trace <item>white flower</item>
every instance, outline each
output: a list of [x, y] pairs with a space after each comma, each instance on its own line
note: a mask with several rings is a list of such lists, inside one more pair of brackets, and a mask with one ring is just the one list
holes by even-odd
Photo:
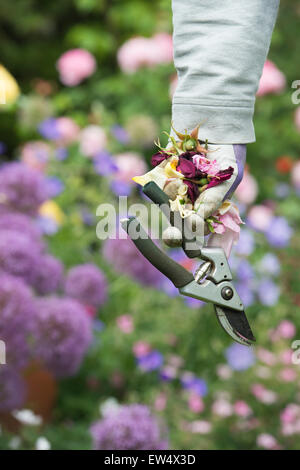
[[35, 449], [38, 450], [49, 450], [51, 449], [51, 445], [50, 442], [44, 437], [42, 436], [38, 438], [35, 444]]
[[103, 417], [107, 417], [109, 415], [116, 413], [120, 406], [116, 399], [112, 397], [110, 398], [109, 398], [100, 405], [100, 412]]
[[42, 417], [27, 409], [22, 409], [24, 410], [19, 410], [15, 411], [12, 413], [15, 419], [16, 419], [23, 424], [31, 426], [38, 426], [42, 424]]

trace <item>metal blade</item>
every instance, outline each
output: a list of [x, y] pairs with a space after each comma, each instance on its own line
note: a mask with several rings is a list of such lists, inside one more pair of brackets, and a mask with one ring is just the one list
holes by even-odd
[[239, 343], [244, 345], [251, 346], [256, 340], [253, 334], [244, 311], [240, 312], [229, 308], [214, 305], [215, 311], [218, 319], [220, 323], [223, 328], [233, 339]]

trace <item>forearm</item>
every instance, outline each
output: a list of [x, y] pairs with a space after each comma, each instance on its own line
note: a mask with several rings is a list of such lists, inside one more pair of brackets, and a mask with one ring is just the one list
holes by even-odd
[[246, 143], [254, 141], [255, 137], [252, 120], [256, 93], [264, 62], [267, 55], [278, 8], [279, 0], [172, 0], [173, 6], [174, 40], [174, 60], [179, 79], [177, 89], [173, 98], [173, 126], [178, 131], [190, 130], [200, 123], [199, 139], [207, 139], [213, 143]]

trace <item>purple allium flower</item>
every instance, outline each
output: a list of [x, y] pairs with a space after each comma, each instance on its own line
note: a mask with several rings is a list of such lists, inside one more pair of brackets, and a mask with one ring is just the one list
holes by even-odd
[[144, 372], [148, 372], [159, 369], [162, 366], [163, 362], [163, 357], [162, 355], [159, 351], [153, 350], [148, 353], [138, 358], [137, 359], [137, 363], [140, 369], [144, 371]]
[[46, 178], [47, 194], [50, 199], [55, 197], [59, 195], [64, 189], [64, 184], [59, 178], [52, 176]]
[[26, 390], [24, 381], [19, 373], [14, 369], [6, 365], [0, 365], [0, 412], [9, 412], [22, 406], [25, 400]]
[[238, 371], [242, 371], [247, 369], [251, 367], [256, 361], [256, 359], [252, 348], [247, 346], [240, 345], [240, 344], [235, 343], [226, 349], [225, 354], [228, 363], [230, 367], [234, 370]]
[[242, 259], [239, 264], [237, 268], [237, 274], [238, 280], [242, 282], [246, 282], [253, 279], [254, 277], [254, 271], [252, 267], [248, 261], [244, 259]]
[[14, 162], [5, 164], [0, 169], [0, 194], [2, 202], [0, 204], [8, 207], [14, 210], [22, 212], [31, 215], [35, 215], [39, 207], [48, 197], [47, 190], [47, 186], [43, 175], [37, 171], [21, 163]]
[[42, 121], [38, 127], [38, 130], [42, 137], [46, 139], [53, 140], [57, 140], [60, 138], [60, 134], [56, 119], [54, 118], [48, 118], [43, 121]]
[[132, 185], [126, 182], [121, 181], [117, 180], [113, 180], [110, 185], [110, 187], [113, 193], [118, 196], [129, 196], [131, 192], [132, 188]]
[[192, 373], [183, 373], [180, 380], [182, 385], [184, 389], [191, 391], [200, 396], [204, 396], [207, 394], [207, 390], [208, 390], [206, 381], [193, 375]]
[[249, 256], [253, 251], [255, 247], [255, 241], [253, 236], [251, 232], [247, 230], [243, 229], [242, 229], [240, 233], [240, 237], [234, 251], [238, 254], [241, 255]]
[[0, 214], [0, 231], [5, 230], [11, 230], [25, 235], [29, 238], [35, 243], [42, 247], [43, 243], [41, 237], [41, 232], [34, 222], [31, 218], [24, 214], [18, 213], [13, 212], [13, 213], [8, 212], [6, 213]]
[[67, 274], [65, 286], [65, 291], [68, 296], [76, 299], [82, 303], [87, 305], [91, 305], [95, 307], [98, 307], [105, 303], [107, 299], [107, 281], [103, 272], [94, 264], [84, 264], [73, 267]]
[[126, 406], [121, 406], [101, 420], [94, 423], [91, 428], [91, 433], [93, 440], [93, 448], [96, 450], [167, 450], [167, 438], [162, 435], [162, 431], [158, 421], [151, 413], [147, 406], [138, 404], [133, 404]]
[[271, 253], [266, 253], [260, 261], [259, 266], [260, 271], [267, 274], [276, 276], [279, 275], [281, 269], [279, 260], [275, 254]]
[[[30, 349], [29, 342], [32, 331], [33, 323], [33, 318], [35, 314], [35, 305], [29, 288], [25, 285], [23, 281], [17, 278], [1, 272], [0, 277], [0, 339], [5, 342], [6, 347], [7, 363], [17, 368], [22, 368], [26, 366], [30, 356]], [[2, 367], [0, 364], [0, 372]]]
[[102, 152], [96, 155], [93, 160], [94, 162], [94, 168], [96, 173], [101, 175], [103, 176], [107, 176], [111, 174], [116, 172], [118, 169], [118, 167], [114, 161], [110, 153], [106, 152], [107, 151], [102, 151]]
[[235, 284], [236, 289], [245, 307], [251, 306], [254, 302], [254, 293], [252, 287], [246, 282], [240, 282]]
[[40, 261], [41, 252], [40, 250], [40, 246], [24, 234], [11, 230], [1, 230], [0, 243], [0, 269], [8, 273], [21, 278], [29, 284], [33, 284]]
[[271, 306], [275, 305], [278, 301], [280, 293], [279, 287], [270, 279], [265, 279], [259, 283], [257, 290], [257, 292], [259, 299], [262, 304], [267, 306]]
[[120, 143], [125, 144], [129, 143], [130, 139], [128, 132], [121, 126], [119, 125], [115, 125], [111, 127], [111, 132], [112, 134]]
[[146, 258], [138, 251], [132, 241], [128, 238], [124, 239], [107, 239], [103, 246], [103, 254], [105, 259], [109, 262], [116, 271], [126, 274], [142, 284], [148, 286], [159, 287], [163, 276]]
[[60, 288], [62, 284], [64, 267], [61, 261], [50, 255], [43, 255], [40, 259], [39, 264], [36, 271], [34, 280], [33, 285], [39, 295], [44, 295], [55, 292]]
[[66, 377], [76, 373], [92, 340], [92, 328], [91, 321], [84, 307], [75, 300], [66, 298], [49, 297], [36, 300], [36, 314], [34, 320], [35, 355], [58, 377]]
[[274, 217], [271, 222], [269, 227], [266, 233], [266, 237], [269, 243], [273, 246], [279, 248], [283, 248], [288, 245], [293, 232], [292, 228], [289, 225], [287, 221], [284, 217]]

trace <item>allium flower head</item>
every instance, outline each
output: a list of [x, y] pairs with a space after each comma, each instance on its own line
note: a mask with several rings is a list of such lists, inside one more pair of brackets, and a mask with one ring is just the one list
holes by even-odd
[[126, 406], [122, 406], [112, 413], [101, 420], [94, 423], [91, 428], [91, 432], [93, 440], [93, 447], [97, 450], [163, 450], [167, 449], [167, 439], [163, 437], [158, 421], [151, 413], [148, 407], [140, 404], [134, 404]]
[[37, 292], [42, 295], [48, 294], [57, 291], [62, 284], [63, 276], [63, 265], [61, 261], [50, 255], [45, 255], [40, 258], [40, 261], [36, 271], [34, 280], [33, 285]]
[[68, 296], [76, 299], [82, 303], [87, 305], [91, 305], [98, 308], [100, 305], [104, 304], [107, 299], [107, 281], [105, 276], [101, 270], [94, 264], [84, 264], [73, 267], [69, 272], [66, 278], [65, 291]]
[[64, 377], [72, 375], [77, 371], [92, 340], [91, 321], [84, 308], [77, 301], [65, 298], [49, 297], [36, 300], [36, 313], [34, 321], [35, 353], [46, 366], [51, 371], [58, 377]]
[[38, 227], [31, 218], [24, 214], [13, 212], [7, 212], [0, 215], [0, 232], [3, 230], [11, 230], [27, 236], [27, 237], [42, 248], [43, 244], [41, 237], [41, 232]]
[[0, 412], [8, 412], [18, 408], [22, 406], [24, 402], [26, 393], [25, 388], [25, 384], [22, 378], [18, 372], [14, 369], [10, 367], [5, 365], [0, 365]]
[[[0, 271], [0, 339], [5, 342], [6, 348], [6, 359], [7, 363], [12, 365], [16, 368], [22, 368], [27, 365], [30, 354], [29, 342], [32, 331], [35, 308], [33, 299], [29, 288], [24, 284], [22, 280], [4, 273]], [[0, 364], [0, 371], [3, 369]]]
[[43, 175], [37, 171], [29, 167], [22, 163], [15, 162], [3, 165], [0, 169], [0, 204], [5, 205], [11, 209], [32, 215], [36, 214], [39, 207], [48, 197]]
[[29, 284], [33, 284], [41, 257], [40, 246], [24, 234], [11, 230], [2, 230], [0, 238], [0, 269], [8, 273], [21, 278]]
[[103, 247], [103, 254], [106, 260], [111, 263], [112, 267], [117, 271], [128, 275], [137, 281], [147, 286], [159, 287], [162, 277], [161, 273], [153, 267], [151, 263], [143, 257], [129, 238], [125, 239], [107, 239]]

